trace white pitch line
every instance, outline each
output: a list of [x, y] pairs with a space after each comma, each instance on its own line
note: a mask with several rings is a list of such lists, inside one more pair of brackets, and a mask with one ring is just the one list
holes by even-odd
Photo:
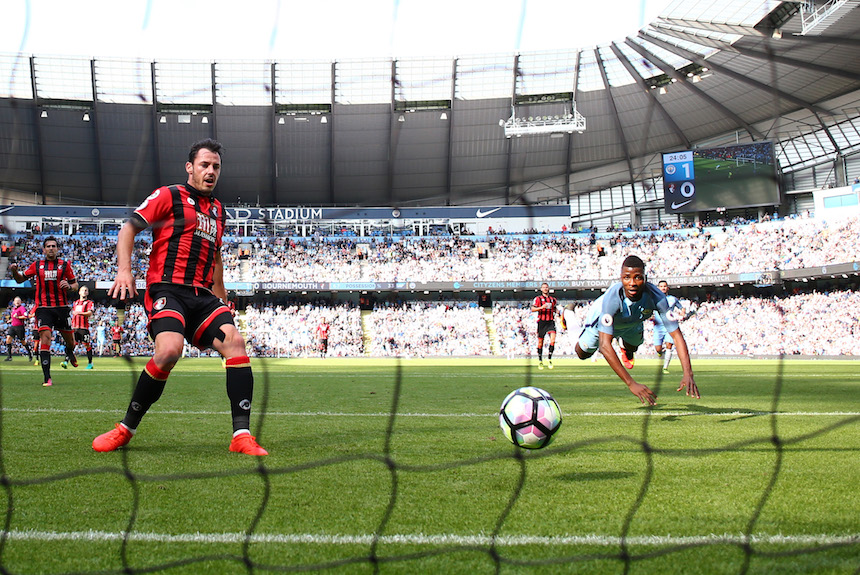
[[[631, 412], [563, 412], [563, 417], [642, 417], [646, 416], [659, 417], [683, 417], [770, 416], [815, 417], [827, 416], [844, 417], [859, 416], [860, 412], [781, 412], [759, 411], [739, 411], [710, 413], [690, 412], [650, 411], [644, 410]], [[314, 411], [300, 412], [266, 411], [264, 416], [298, 417], [391, 417], [389, 412], [374, 412], [370, 413]], [[53, 414], [74, 413], [82, 414], [95, 413], [117, 414], [119, 410], [112, 410], [95, 408], [89, 409], [29, 408], [7, 408], [0, 409], [1, 413], [49, 413]], [[481, 417], [498, 416], [498, 412], [488, 413], [432, 413], [398, 412], [396, 417], [450, 418]], [[189, 415], [220, 415], [229, 414], [229, 411], [163, 410], [150, 410], [148, 414]]]
[[[492, 537], [484, 534], [472, 535], [439, 534], [435, 535], [415, 534], [381, 535], [377, 540], [381, 544], [414, 545], [444, 545], [489, 546], [493, 544], [506, 547], [532, 545], [538, 546], [585, 545], [616, 547], [622, 544], [621, 537], [595, 534], [580, 535], [540, 536], [517, 535]], [[139, 542], [180, 543], [241, 543], [248, 539], [251, 543], [292, 544], [370, 545], [375, 537], [369, 534], [355, 535], [293, 534], [253, 534], [249, 537], [242, 533], [195, 533], [173, 534], [133, 532], [128, 535], [128, 541]], [[772, 535], [758, 534], [747, 537], [742, 534], [726, 534], [679, 536], [664, 535], [628, 537], [625, 541], [627, 545], [642, 546], [660, 546], [722, 544], [731, 544], [812, 545], [848, 544], [860, 543], [860, 533], [839, 535], [833, 534]], [[12, 540], [25, 541], [80, 541], [100, 543], [122, 540], [127, 535], [123, 532], [85, 531], [65, 532], [26, 530], [14, 530], [7, 532], [0, 531], [0, 535]]]

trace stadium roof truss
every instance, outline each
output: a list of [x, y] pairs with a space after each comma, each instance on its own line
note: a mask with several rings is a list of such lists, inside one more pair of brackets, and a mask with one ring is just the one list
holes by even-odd
[[10, 80], [0, 87], [0, 188], [48, 203], [63, 202], [135, 205], [157, 185], [184, 180], [183, 160], [190, 142], [212, 136], [226, 144], [225, 166], [218, 192], [227, 202], [272, 205], [483, 205], [544, 202], [566, 203], [579, 194], [626, 182], [645, 182], [653, 178], [660, 152], [767, 139], [776, 141], [782, 170], [787, 172], [857, 152], [860, 97], [860, 0], [785, 2], [765, 0], [698, 1], [676, 0], [658, 19], [631, 36], [594, 47], [553, 52], [461, 56], [456, 58], [349, 60], [330, 62], [263, 62], [139, 61], [16, 55], [0, 56], [0, 73]]

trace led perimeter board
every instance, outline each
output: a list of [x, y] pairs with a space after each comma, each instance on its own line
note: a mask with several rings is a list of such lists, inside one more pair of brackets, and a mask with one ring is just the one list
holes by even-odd
[[669, 213], [682, 213], [714, 210], [720, 208], [732, 208], [779, 205], [780, 201], [777, 171], [773, 142], [754, 143], [667, 153], [662, 154], [665, 210]]

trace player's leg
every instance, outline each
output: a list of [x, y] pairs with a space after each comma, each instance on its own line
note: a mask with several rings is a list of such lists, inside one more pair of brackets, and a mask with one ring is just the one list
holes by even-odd
[[39, 329], [39, 357], [41, 366], [43, 373], [43, 386], [51, 386], [52, 384], [50, 367], [51, 365], [51, 356], [50, 349], [53, 332], [51, 328], [52, 327], [44, 326]]
[[658, 357], [663, 357], [664, 349], [664, 344], [665, 330], [663, 330], [659, 324], [654, 326], [653, 331], [653, 344]]
[[543, 353], [544, 339], [542, 335], [539, 335], [537, 341], [537, 352], [539, 361], [538, 365], [539, 369], [543, 369]]
[[[663, 371], [664, 373], [668, 373], [668, 369], [674, 350], [673, 344], [670, 340], [669, 342], [664, 342], [664, 346], [665, 350], [664, 354]], [[671, 340], [671, 336], [665, 336]]]
[[579, 359], [585, 360], [593, 356], [599, 347], [599, 334], [596, 327], [587, 327], [583, 329], [575, 346], [575, 351]]
[[65, 344], [65, 350], [66, 358], [61, 365], [65, 370], [69, 363], [74, 367], [78, 366], [76, 357], [74, 352], [76, 343], [75, 342], [74, 332], [69, 329], [61, 329], [60, 332]]
[[552, 358], [555, 347], [556, 335], [556, 331], [552, 330], [553, 331], [549, 331], [549, 338], [548, 353], [547, 357], [548, 361], [547, 366], [549, 369], [553, 369]]
[[7, 357], [5, 361], [12, 361], [12, 353], [13, 337], [11, 331], [8, 334], [7, 332], [6, 341]]
[[230, 446], [230, 451], [254, 455], [268, 455], [267, 451], [258, 444], [250, 431], [250, 418], [254, 383], [250, 360], [247, 353], [243, 337], [233, 323], [231, 313], [224, 307], [225, 312], [213, 316], [208, 328], [202, 333], [197, 346], [213, 348], [224, 356], [226, 361], [226, 387], [231, 406], [233, 437]]
[[182, 322], [173, 317], [154, 320], [150, 326], [151, 332], [155, 338], [155, 346], [153, 355], [140, 374], [124, 418], [110, 431], [95, 438], [93, 442], [93, 450], [101, 452], [109, 452], [125, 445], [131, 440], [148, 409], [161, 397], [170, 373], [181, 355], [184, 338]]

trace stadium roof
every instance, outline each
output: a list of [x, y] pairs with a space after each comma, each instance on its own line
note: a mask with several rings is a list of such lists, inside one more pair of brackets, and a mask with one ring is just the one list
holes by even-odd
[[[734, 0], [723, 2], [677, 0], [655, 21], [631, 37], [597, 46], [562, 51], [431, 59], [264, 62], [141, 61], [0, 55], [0, 70], [10, 78], [5, 90], [0, 87], [0, 187], [47, 201], [135, 205], [157, 185], [185, 181], [183, 163], [189, 143], [204, 137], [215, 137], [225, 143], [224, 170], [218, 192], [226, 202], [271, 205], [483, 205], [568, 201], [575, 194], [660, 177], [660, 153], [694, 147], [770, 139], [781, 143], [777, 150], [784, 171], [860, 150], [860, 0], [832, 0], [825, 3]], [[551, 124], [576, 112], [585, 117], [585, 129], [506, 138], [503, 122]]]

